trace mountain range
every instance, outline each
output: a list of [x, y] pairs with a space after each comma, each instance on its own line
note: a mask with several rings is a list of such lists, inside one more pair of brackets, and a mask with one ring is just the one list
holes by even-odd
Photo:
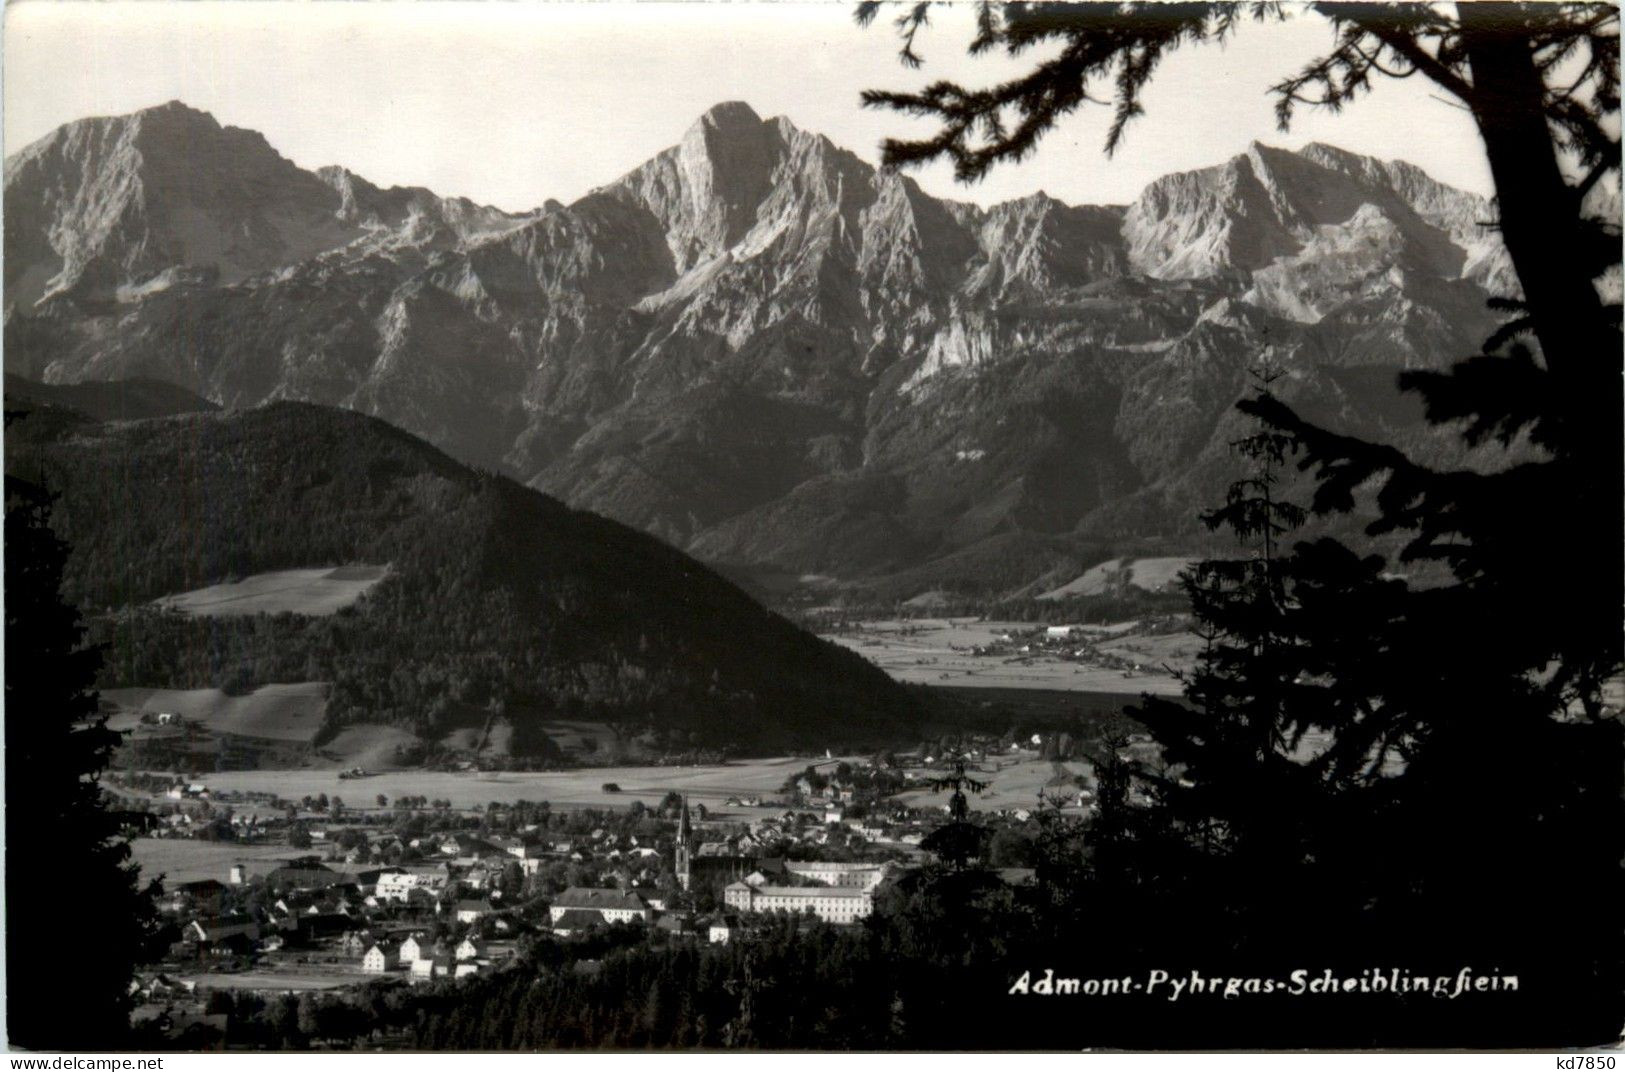
[[1485, 200], [1436, 182], [1418, 168], [1314, 144], [1293, 152], [1258, 144], [1214, 167], [1158, 178], [1131, 205], [1069, 205], [1042, 194], [986, 208], [929, 196], [909, 177], [878, 169], [819, 135], [733, 102], [712, 107], [669, 149], [575, 202], [516, 215], [416, 188], [382, 189], [340, 168], [299, 169], [262, 138], [181, 104], [68, 124], [5, 161], [5, 370], [52, 384], [142, 378], [175, 384], [228, 409], [297, 399], [357, 409], [419, 435], [456, 457], [640, 528], [724, 569], [817, 577], [876, 591], [1038, 592], [1113, 554], [1195, 541], [1195, 516], [1234, 475], [1232, 403], [1247, 389], [1247, 369], [1267, 354], [1288, 373], [1279, 393], [1321, 419], [1392, 438], [1423, 437], [1416, 409], [1391, 389], [1397, 369], [1444, 366], [1471, 353], [1494, 325], [1485, 300], [1517, 290]]

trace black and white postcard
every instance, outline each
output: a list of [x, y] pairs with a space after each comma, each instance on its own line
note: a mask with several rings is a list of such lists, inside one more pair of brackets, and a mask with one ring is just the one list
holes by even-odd
[[17, 1], [4, 20], [5, 994], [9, 1046], [47, 1052], [1595, 1050], [1617, 1046], [1625, 1021], [1625, 401], [1622, 397], [1619, 10], [1613, 3], [398, 3]]

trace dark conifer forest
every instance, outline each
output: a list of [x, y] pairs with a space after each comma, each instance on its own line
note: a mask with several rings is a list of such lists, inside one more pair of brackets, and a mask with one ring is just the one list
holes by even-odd
[[[289, 402], [237, 413], [105, 425], [51, 406], [16, 421], [8, 438], [8, 465], [61, 496], [52, 523], [70, 546], [63, 595], [88, 613], [94, 640], [108, 646], [98, 684], [245, 690], [267, 682], [330, 681], [329, 729], [355, 721], [399, 723], [429, 736], [452, 710], [472, 708], [504, 714], [518, 725], [549, 716], [597, 717], [663, 736], [671, 744], [754, 750], [888, 742], [917, 718], [914, 698], [861, 658], [811, 636], [756, 603], [705, 567], [657, 540], [497, 477], [471, 470], [385, 423], [343, 411]], [[388, 563], [390, 573], [355, 606], [330, 616], [190, 617], [150, 606], [159, 597], [273, 569]]]

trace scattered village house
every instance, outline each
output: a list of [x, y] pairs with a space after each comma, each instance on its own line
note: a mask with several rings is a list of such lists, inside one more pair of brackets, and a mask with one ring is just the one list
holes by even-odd
[[219, 952], [250, 952], [258, 942], [261, 934], [259, 925], [251, 919], [235, 919], [193, 920], [183, 931], [183, 940], [192, 943], [202, 951]]
[[454, 968], [454, 963], [449, 956], [441, 953], [433, 956], [414, 960], [411, 965], [411, 972], [414, 980], [430, 979], [444, 977], [450, 975]]
[[423, 958], [423, 948], [417, 935], [411, 935], [401, 945], [399, 949], [399, 960], [404, 963], [411, 963]]
[[374, 944], [364, 955], [362, 961], [362, 970], [368, 973], [379, 974], [393, 970], [399, 962], [398, 953], [387, 950], [384, 946]]

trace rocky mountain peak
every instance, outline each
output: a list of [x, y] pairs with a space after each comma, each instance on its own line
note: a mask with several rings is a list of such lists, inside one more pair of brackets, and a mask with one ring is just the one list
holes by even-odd
[[665, 233], [678, 274], [717, 256], [740, 239], [753, 222], [757, 205], [767, 195], [783, 145], [775, 125], [765, 122], [744, 102], [727, 102], [710, 108], [686, 131], [680, 142], [606, 188], [612, 195], [638, 202], [656, 217]]
[[[332, 188], [280, 156], [258, 132], [221, 125], [211, 114], [176, 101], [123, 116], [88, 119], [67, 125], [6, 161], [6, 204], [29, 206], [21, 219], [8, 214], [6, 226], [8, 300], [26, 305], [57, 292], [101, 299], [150, 282], [162, 274], [184, 266], [215, 273], [224, 282], [235, 282], [261, 270], [293, 264], [345, 240], [343, 225], [331, 215], [337, 199]], [[9, 263], [20, 252], [28, 258], [24, 265]]]
[[130, 114], [140, 117], [168, 116], [204, 120], [218, 127], [219, 123], [210, 112], [194, 107], [179, 99], [172, 99], [161, 104], [138, 110]]
[[263, 272], [286, 269], [368, 238], [371, 248], [438, 250], [505, 229], [522, 218], [419, 188], [380, 188], [340, 166], [307, 172], [279, 154], [259, 132], [222, 124], [211, 114], [176, 100], [122, 116], [84, 119], [64, 126], [6, 160], [5, 191], [8, 206], [27, 206], [23, 212], [8, 212], [5, 228], [7, 304], [26, 308], [57, 294], [102, 301], [165, 288], [178, 277], [202, 274], [231, 285]]
[[211, 112], [193, 107], [177, 99], [130, 113], [128, 119], [150, 129], [198, 130], [219, 131], [223, 127]]
[[716, 104], [703, 113], [695, 123], [694, 127], [714, 130], [724, 137], [741, 132], [749, 132], [762, 125], [763, 121], [757, 112], [745, 101], [727, 101]]
[[[1200, 502], [1197, 470], [1226, 452], [1221, 416], [1242, 388], [1239, 371], [1267, 336], [1314, 383], [1317, 367], [1425, 366], [1456, 358], [1488, 333], [1484, 299], [1505, 260], [1482, 201], [1411, 168], [1316, 144], [1295, 152], [1259, 142], [1210, 167], [1159, 178], [1129, 206], [1069, 205], [1043, 192], [987, 208], [941, 198], [788, 121], [731, 101], [706, 111], [671, 147], [572, 204], [517, 217], [416, 187], [380, 187], [342, 168], [302, 171], [258, 138], [184, 106], [67, 127], [6, 164], [7, 370], [60, 381], [144, 376], [175, 381], [224, 405], [297, 397], [373, 412], [447, 449], [718, 559], [848, 575], [959, 552], [984, 538], [1080, 532]], [[69, 292], [40, 312], [17, 296]]]
[[[1317, 142], [1295, 152], [1254, 141], [1245, 152], [1216, 167], [1166, 176], [1151, 183], [1128, 211], [1123, 232], [1135, 268], [1157, 278], [1213, 278], [1230, 272], [1254, 272], [1285, 265], [1308, 250], [1319, 257], [1337, 246], [1380, 231], [1393, 256], [1446, 278], [1463, 277], [1493, 286], [1506, 284], [1511, 276], [1499, 244], [1483, 226], [1489, 207], [1481, 197], [1445, 186], [1409, 163], [1381, 161]], [[1313, 316], [1308, 305], [1294, 305], [1293, 316]]]

